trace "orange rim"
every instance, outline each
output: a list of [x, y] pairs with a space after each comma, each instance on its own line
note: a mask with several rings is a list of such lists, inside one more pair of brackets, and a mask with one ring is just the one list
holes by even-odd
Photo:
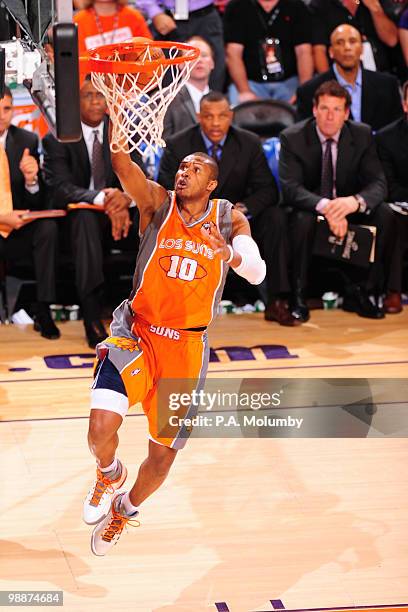
[[[192, 61], [198, 58], [200, 53], [199, 49], [184, 43], [165, 41], [155, 41], [140, 43], [136, 43], [131, 41], [107, 45], [88, 50], [87, 55], [79, 57], [81, 71], [101, 73], [111, 73], [118, 74], [146, 72], [151, 72], [160, 66], [177, 65], [188, 61]], [[176, 48], [181, 51], [189, 51], [190, 55], [184, 55], [171, 58], [162, 58], [141, 63], [133, 60], [115, 60], [109, 59], [113, 52], [118, 52], [123, 55], [128, 55], [132, 53], [136, 50], [142, 50], [148, 47], [157, 47], [163, 49]]]

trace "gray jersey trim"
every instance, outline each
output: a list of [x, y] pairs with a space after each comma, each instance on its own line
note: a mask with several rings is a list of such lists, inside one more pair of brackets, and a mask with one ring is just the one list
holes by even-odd
[[[202, 364], [195, 389], [198, 392], [204, 388], [209, 362], [209, 356], [210, 352], [207, 333], [202, 336], [202, 341], [204, 346], [203, 351]], [[179, 430], [170, 447], [178, 450], [184, 447], [189, 437], [189, 433], [187, 427], [183, 424], [179, 429]], [[197, 415], [198, 408], [196, 404], [191, 404], [183, 418], [190, 419]]]
[[133, 280], [133, 288], [129, 299], [131, 300], [135, 297], [143, 282], [145, 272], [157, 248], [158, 235], [160, 231], [165, 225], [171, 214], [174, 201], [172, 192], [168, 192], [168, 197], [160, 208], [155, 212], [151, 221], [147, 227], [142, 237], [139, 248], [139, 253], [136, 260], [136, 265]]
[[[227, 244], [231, 244], [232, 226], [232, 214], [233, 204], [229, 201], [221, 198], [218, 203], [217, 216], [217, 226], [221, 234], [227, 243]], [[220, 282], [214, 294], [212, 309], [212, 315], [210, 323], [211, 323], [217, 314], [218, 305], [221, 299], [229, 267], [229, 265], [224, 262], [219, 262], [223, 269], [220, 276]]]

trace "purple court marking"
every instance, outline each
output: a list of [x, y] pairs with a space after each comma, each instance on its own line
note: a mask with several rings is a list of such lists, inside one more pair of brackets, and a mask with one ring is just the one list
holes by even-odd
[[391, 362], [393, 361], [381, 362], [370, 362], [352, 363], [342, 364], [336, 363], [332, 364], [316, 365], [281, 366], [271, 367], [237, 369], [217, 370], [209, 370], [209, 373], [216, 373], [214, 374], [229, 372], [227, 373], [245, 371], [245, 372], [258, 371], [286, 370], [303, 369], [308, 369], [342, 367], [368, 366], [379, 365], [393, 365], [408, 364], [408, 361], [404, 360], [405, 361], [399, 361]]
[[284, 610], [285, 608], [281, 600], [270, 600], [271, 603], [274, 610]]
[[219, 603], [215, 603], [215, 605], [217, 609], [218, 612], [229, 612], [229, 608], [225, 602], [217, 602]]
[[[393, 365], [408, 364], [408, 361], [403, 361], [371, 362], [352, 363], [344, 364], [339, 364], [339, 363], [319, 365], [308, 365], [267, 367], [234, 369], [218, 370], [209, 370], [209, 374], [229, 373], [234, 372], [239, 372], [243, 371], [249, 373], [252, 371], [262, 371], [283, 370], [327, 368], [340, 367], [370, 366], [377, 365]], [[62, 380], [72, 380], [89, 379], [93, 376], [88, 376], [63, 377], [53, 378], [28, 379], [12, 380], [0, 380], [0, 384], [3, 383], [34, 382]]]
[[30, 371], [31, 369], [32, 368], [20, 367], [15, 367], [13, 368], [9, 368], [9, 371], [12, 372], [21, 372]]
[[298, 609], [285, 609], [285, 612], [326, 612], [342, 610], [348, 611], [351, 610], [367, 610], [379, 608], [386, 610], [388, 609], [401, 608], [408, 608], [408, 604], [388, 604], [374, 605], [370, 605], [360, 606], [347, 606], [343, 607], [339, 606], [327, 608], [318, 608], [308, 609], [304, 608]]

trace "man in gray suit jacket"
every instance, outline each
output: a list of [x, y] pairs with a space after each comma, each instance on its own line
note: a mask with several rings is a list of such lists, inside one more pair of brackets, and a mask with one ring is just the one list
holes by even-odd
[[317, 90], [314, 97], [313, 118], [291, 126], [281, 133], [281, 147], [279, 165], [279, 173], [284, 204], [293, 208], [291, 223], [292, 235], [294, 284], [296, 285], [292, 311], [306, 321], [309, 315], [304, 303], [302, 292], [306, 287], [308, 267], [312, 253], [317, 215], [324, 216], [333, 234], [343, 239], [347, 232], [348, 223], [377, 226], [377, 233], [375, 261], [371, 266], [368, 277], [363, 283], [359, 282], [350, 288], [343, 304], [343, 309], [357, 312], [361, 316], [372, 318], [383, 318], [383, 311], [368, 300], [368, 293], [378, 293], [391, 288], [387, 286], [389, 279], [394, 247], [395, 217], [384, 201], [386, 196], [386, 182], [376, 150], [370, 127], [365, 124], [348, 121], [351, 102], [350, 94], [334, 80], [323, 83]]
[[200, 49], [200, 58], [192, 71], [189, 79], [177, 95], [169, 106], [164, 119], [164, 124], [163, 137], [166, 142], [168, 138], [176, 133], [197, 123], [197, 115], [201, 98], [209, 91], [209, 81], [210, 75], [214, 68], [214, 52], [208, 42], [199, 36], [193, 36], [185, 42]]

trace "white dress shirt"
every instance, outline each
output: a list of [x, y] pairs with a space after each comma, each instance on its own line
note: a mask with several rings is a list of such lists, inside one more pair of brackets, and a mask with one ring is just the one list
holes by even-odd
[[[333, 198], [336, 198], [336, 173], [338, 150], [338, 143], [340, 135], [340, 131], [339, 131], [331, 137], [332, 141], [331, 146], [332, 157], [333, 171]], [[327, 137], [323, 135], [319, 128], [316, 125], [316, 131], [320, 142], [322, 147], [322, 156], [324, 153], [324, 148]], [[327, 198], [323, 198], [316, 204], [316, 209], [318, 212], [322, 212], [330, 200]]]
[[[97, 131], [97, 136], [100, 143], [103, 144], [103, 138], [104, 122], [102, 121], [97, 127], [93, 127], [81, 122], [83, 135], [86, 146], [91, 167], [92, 169], [92, 157], [94, 138], [94, 132]], [[93, 203], [97, 205], [104, 205], [105, 194], [102, 190], [94, 197]], [[93, 190], [94, 188], [94, 180], [91, 172], [90, 183], [88, 189]]]
[[186, 87], [192, 99], [193, 103], [196, 113], [198, 113], [200, 109], [200, 102], [202, 97], [207, 94], [210, 90], [208, 86], [208, 84], [204, 90], [201, 90], [196, 87], [192, 84], [188, 82], [187, 81], [186, 86]]

